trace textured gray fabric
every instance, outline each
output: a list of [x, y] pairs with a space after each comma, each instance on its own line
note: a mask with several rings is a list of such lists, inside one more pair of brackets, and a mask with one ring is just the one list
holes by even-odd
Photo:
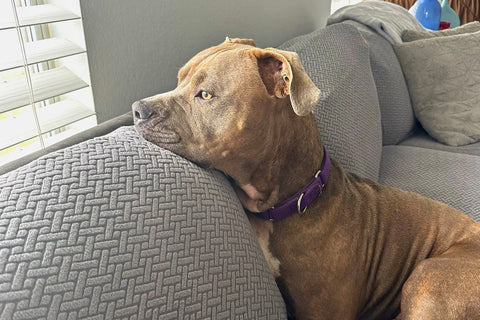
[[381, 133], [380, 114], [377, 95], [368, 57], [368, 48], [358, 31], [352, 26], [345, 24], [337, 24], [291, 40], [279, 47], [284, 50], [294, 51], [298, 53], [305, 68], [315, 84], [322, 92], [322, 97], [314, 112], [322, 139], [331, 154], [348, 170], [377, 181], [379, 171], [381, 152]]
[[395, 49], [406, 78], [415, 113], [423, 128], [433, 137], [443, 143], [453, 146], [458, 146], [472, 143], [480, 140], [480, 32], [475, 33], [425, 39], [396, 45]]
[[137, 135], [133, 127], [124, 127], [106, 136], [93, 139], [63, 150], [51, 153], [28, 165], [0, 177], [0, 319], [286, 319], [285, 306], [240, 203], [230, 185], [220, 172], [203, 170], [186, 160], [147, 142]]
[[383, 151], [380, 181], [383, 184], [418, 193], [427, 197], [446, 203], [480, 221], [480, 157], [476, 156], [407, 146], [384, 146]]
[[403, 42], [407, 42], [424, 39], [435, 37], [447, 36], [480, 31], [480, 21], [474, 21], [464, 25], [454, 28], [437, 31], [427, 30], [423, 31], [411, 30], [405, 30], [402, 34], [402, 38]]
[[463, 146], [454, 147], [446, 145], [435, 140], [427, 133], [420, 127], [415, 133], [406, 139], [401, 142], [400, 145], [410, 146], [414, 146], [424, 148], [444, 151], [467, 154], [480, 156], [480, 142], [475, 143]]
[[412, 30], [425, 31], [423, 27], [405, 8], [393, 3], [382, 1], [365, 1], [357, 4], [343, 7], [334, 12], [327, 20], [327, 26], [347, 20], [353, 20], [365, 25], [373, 29], [381, 35], [392, 44], [402, 42], [401, 36], [404, 30], [408, 29]]
[[381, 113], [382, 133], [382, 137], [383, 145], [391, 145], [397, 144], [411, 134], [417, 126], [417, 123], [411, 103], [407, 85], [399, 62], [391, 44], [377, 33], [371, 29], [354, 21], [346, 21], [344, 22], [354, 25], [361, 33], [368, 45], [369, 49], [371, 66], [376, 86]]

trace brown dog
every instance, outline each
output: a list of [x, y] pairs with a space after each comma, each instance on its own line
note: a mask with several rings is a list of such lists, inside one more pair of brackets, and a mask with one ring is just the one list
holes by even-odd
[[[344, 171], [336, 161], [329, 161], [321, 142], [312, 110], [320, 97], [320, 92], [308, 77], [295, 53], [271, 49], [254, 48], [253, 40], [227, 39], [224, 43], [200, 52], [179, 71], [177, 89], [133, 103], [136, 128], [146, 139], [206, 167], [219, 169], [230, 177], [242, 203], [251, 213], [249, 217], [265, 256], [292, 313], [299, 319], [461, 319], [480, 319], [480, 225], [465, 215], [446, 205], [411, 193], [383, 186]], [[259, 218], [277, 218], [270, 208], [284, 202], [293, 214], [273, 222]], [[316, 193], [313, 197], [302, 191], [305, 185], [311, 186], [322, 175], [322, 182], [315, 187]]]

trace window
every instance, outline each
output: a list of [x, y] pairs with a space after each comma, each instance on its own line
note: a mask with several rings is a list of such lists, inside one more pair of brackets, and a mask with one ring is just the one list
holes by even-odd
[[331, 0], [331, 13], [333, 13], [340, 8], [347, 5], [352, 5], [360, 2], [364, 0]]
[[0, 166], [53, 144], [76, 133], [96, 125], [93, 99], [90, 84], [90, 80], [79, 0], [0, 0], [0, 86]]

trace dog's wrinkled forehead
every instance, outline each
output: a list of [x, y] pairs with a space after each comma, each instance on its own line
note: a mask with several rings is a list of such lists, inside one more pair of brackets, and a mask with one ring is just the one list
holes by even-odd
[[192, 58], [179, 70], [178, 75], [178, 82], [180, 83], [184, 78], [189, 76], [201, 63], [205, 61], [210, 57], [212, 57], [220, 53], [230, 51], [239, 51], [255, 47], [255, 42], [251, 39], [246, 39], [230, 38], [228, 36], [224, 42], [216, 46], [211, 47], [202, 51], [197, 54]]
[[260, 49], [255, 47], [252, 39], [232, 39], [228, 38], [219, 45], [203, 50], [192, 58], [178, 73], [178, 89], [190, 88], [190, 91], [207, 90], [210, 88], [202, 88], [203, 83], [206, 87], [211, 86], [221, 90], [240, 86], [242, 84], [250, 88], [262, 86], [270, 96], [282, 99], [289, 97], [294, 112], [300, 116], [308, 115], [321, 97], [321, 93], [309, 77], [302, 65], [299, 57], [296, 53], [273, 48]]

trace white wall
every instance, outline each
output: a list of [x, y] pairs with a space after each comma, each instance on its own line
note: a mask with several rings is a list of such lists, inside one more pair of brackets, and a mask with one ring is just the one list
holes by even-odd
[[295, 36], [307, 33], [324, 26], [330, 11], [330, 0], [163, 0], [80, 0], [94, 97], [99, 122], [105, 121], [115, 116], [129, 111], [132, 102], [145, 97], [173, 89], [176, 84], [176, 75], [179, 68], [198, 51], [224, 41], [225, 36], [245, 38], [254, 38], [258, 47], [277, 46]]

